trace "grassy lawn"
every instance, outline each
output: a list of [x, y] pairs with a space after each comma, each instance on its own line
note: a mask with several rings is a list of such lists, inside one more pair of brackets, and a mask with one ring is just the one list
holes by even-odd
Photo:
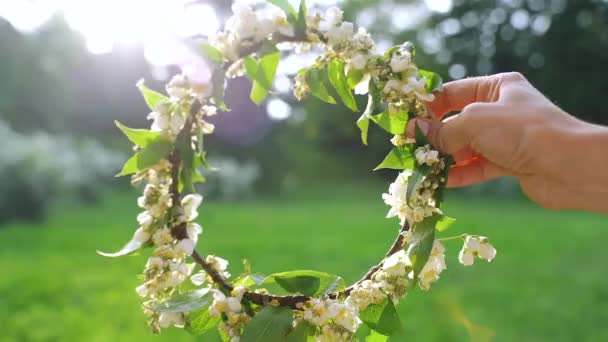
[[[608, 240], [608, 218], [590, 214], [549, 212], [524, 202], [462, 197], [451, 195], [446, 211], [460, 221], [442, 236], [457, 235], [464, 232], [487, 234], [498, 248], [498, 256], [492, 264], [479, 262], [472, 268], [462, 267], [456, 260], [460, 242], [448, 242], [448, 269], [429, 293], [414, 291], [400, 305], [405, 328], [413, 341], [449, 341], [480, 340], [493, 335], [495, 341], [608, 341], [608, 254], [605, 247]], [[134, 289], [145, 260], [145, 256], [109, 259], [96, 256], [95, 249], [114, 250], [131, 236], [135, 223], [135, 193], [109, 195], [99, 208], [63, 206], [43, 225], [14, 224], [0, 229], [0, 311], [1, 341], [186, 341], [195, 339], [181, 331], [167, 330], [157, 337], [148, 332]], [[231, 260], [233, 275], [239, 270], [241, 257], [249, 258], [256, 271], [268, 273], [293, 269], [316, 269], [344, 276], [347, 281], [355, 280], [384, 253], [398, 228], [398, 222], [382, 218], [386, 210], [379, 196], [386, 186], [381, 184], [358, 190], [337, 187], [334, 191], [312, 191], [283, 198], [244, 202], [203, 203], [200, 220], [205, 230], [199, 245], [199, 252], [218, 254]]]

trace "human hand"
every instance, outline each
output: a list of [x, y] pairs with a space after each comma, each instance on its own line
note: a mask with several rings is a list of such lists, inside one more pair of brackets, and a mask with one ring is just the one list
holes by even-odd
[[[455, 157], [456, 163], [452, 168], [448, 183], [449, 187], [462, 187], [495, 178], [509, 175], [517, 177], [523, 190], [530, 199], [549, 209], [577, 209], [601, 212], [608, 212], [608, 128], [585, 123], [571, 116], [553, 104], [537, 90], [519, 73], [504, 73], [490, 76], [471, 78], [446, 83], [442, 92], [437, 92], [435, 100], [427, 105], [434, 119], [429, 121], [419, 119], [408, 126], [408, 135], [413, 136], [416, 123], [436, 148]], [[439, 122], [445, 115], [453, 111], [462, 111], [458, 114]]]

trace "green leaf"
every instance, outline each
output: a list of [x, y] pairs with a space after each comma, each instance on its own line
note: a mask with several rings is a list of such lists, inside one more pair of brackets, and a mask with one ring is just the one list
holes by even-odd
[[361, 134], [361, 138], [364, 145], [368, 145], [368, 138], [369, 122], [370, 120], [368, 115], [364, 114], [359, 117], [359, 118], [356, 123], [357, 126], [360, 130]]
[[446, 230], [454, 223], [455, 223], [456, 219], [446, 216], [442, 215], [439, 219], [436, 224], [436, 229], [438, 232], [442, 232]]
[[440, 91], [443, 89], [441, 77], [436, 73], [430, 71], [419, 69], [419, 74], [425, 78], [426, 82], [425, 87], [428, 92], [431, 93], [435, 91]]
[[268, 42], [262, 49], [260, 53], [261, 55], [256, 72], [255, 80], [253, 84], [250, 97], [253, 102], [260, 105], [268, 95], [275, 77], [280, 57], [280, 52], [275, 46]]
[[411, 199], [413, 194], [419, 189], [426, 177], [432, 169], [429, 165], [423, 164], [414, 169], [411, 176], [408, 179], [407, 187], [406, 192], [406, 200], [409, 204], [410, 199]]
[[390, 336], [402, 329], [401, 321], [394, 305], [389, 297], [385, 301], [379, 304], [372, 304], [360, 313], [360, 319], [372, 329], [383, 335]]
[[208, 288], [205, 288], [179, 294], [163, 302], [155, 307], [154, 310], [158, 312], [188, 312], [209, 306], [212, 302], [213, 294]]
[[420, 147], [423, 146], [430, 145], [430, 143], [427, 138], [419, 127], [418, 122], [416, 122], [415, 127], [415, 134], [416, 146]]
[[142, 78], [136, 84], [150, 110], [154, 111], [159, 103], [169, 102], [170, 101], [168, 97], [146, 87]]
[[413, 169], [415, 164], [415, 159], [411, 152], [409, 148], [405, 146], [401, 146], [397, 147], [394, 147], [380, 164], [374, 170], [374, 171], [382, 169], [393, 169], [400, 170]]
[[119, 122], [115, 121], [116, 126], [123, 132], [132, 143], [140, 147], [147, 147], [151, 143], [156, 140], [161, 136], [160, 132], [155, 132], [150, 130], [142, 129], [136, 129], [125, 126]]
[[258, 273], [253, 273], [247, 275], [235, 282], [235, 286], [242, 286], [247, 287], [255, 285], [262, 285], [268, 277], [268, 276]]
[[306, 36], [307, 25], [306, 24], [307, 12], [307, 8], [305, 0], [300, 0], [300, 4], [297, 18], [294, 30], [296, 39], [297, 38], [305, 38]]
[[219, 63], [223, 62], [223, 58], [222, 53], [218, 49], [207, 43], [200, 43], [197, 47], [198, 52], [199, 52], [204, 59], [211, 62]]
[[301, 320], [297, 325], [286, 337], [285, 342], [306, 342], [311, 331], [314, 327], [311, 324], [304, 320]]
[[369, 82], [369, 86], [368, 101], [364, 114], [370, 116], [375, 113], [381, 102], [382, 95], [380, 90], [372, 77]]
[[201, 308], [191, 312], [187, 315], [186, 320], [185, 328], [190, 334], [195, 335], [200, 335], [210, 330], [219, 324], [221, 320], [220, 318], [213, 318], [210, 314], [208, 308]]
[[121, 171], [117, 176], [123, 176], [138, 172], [158, 163], [161, 160], [167, 157], [172, 148], [172, 142], [161, 136], [160, 136], [147, 146], [139, 151], [128, 160], [124, 165]]
[[258, 67], [258, 63], [252, 56], [248, 56], [243, 59], [243, 62], [245, 66], [246, 73], [248, 77], [252, 82], [256, 80], [255, 79], [257, 74]]
[[211, 98], [212, 96], [213, 101], [220, 110], [225, 111], [229, 111], [229, 108], [226, 106], [224, 98], [225, 94], [225, 73], [220, 67], [214, 71], [211, 79], [213, 90], [212, 88], [212, 93]]
[[436, 212], [434, 215], [426, 218], [422, 221], [415, 224], [410, 244], [408, 248], [408, 253], [413, 265], [414, 279], [415, 281], [427, 262], [431, 252], [435, 237], [435, 226], [440, 217]]
[[296, 11], [290, 3], [286, 0], [267, 0], [267, 2], [272, 4], [282, 9], [285, 13], [290, 23], [295, 23], [298, 15]]
[[297, 270], [272, 274], [264, 282], [265, 285], [272, 281], [273, 281], [290, 293], [300, 293], [309, 296], [315, 296], [341, 290], [345, 287], [344, 281], [341, 277], [322, 272], [307, 270]]
[[100, 251], [97, 251], [97, 254], [106, 257], [113, 257], [111, 258], [135, 254], [137, 252], [145, 245], [140, 242], [135, 240], [130, 240], [125, 246], [118, 251], [113, 253], [108, 253]]
[[387, 111], [385, 111], [379, 114], [370, 116], [370, 119], [376, 123], [379, 126], [389, 133], [397, 135], [404, 134], [405, 132], [409, 117], [408, 112], [398, 112], [392, 115]]
[[309, 86], [312, 94], [319, 99], [327, 103], [332, 104], [336, 104], [336, 100], [330, 95], [327, 89], [323, 80], [323, 75], [321, 70], [315, 68], [311, 68], [304, 71], [307, 77], [306, 79]]
[[369, 334], [365, 337], [365, 342], [385, 342], [389, 341], [389, 337], [378, 332], [374, 330], [370, 330]]
[[181, 134], [177, 139], [176, 143], [176, 147], [179, 153], [182, 162], [179, 177], [179, 191], [194, 192], [193, 180], [194, 174], [196, 170], [195, 165], [195, 153], [191, 146], [191, 137], [186, 134]]
[[293, 312], [290, 308], [280, 307], [266, 306], [254, 316], [244, 330], [240, 340], [242, 342], [256, 342], [281, 341], [287, 336], [291, 329], [293, 317]]
[[359, 70], [351, 68], [350, 68], [347, 73], [347, 83], [350, 88], [353, 89], [359, 84], [365, 75], [365, 74], [364, 70]]
[[347, 107], [353, 111], [358, 111], [357, 105], [354, 97], [349, 86], [345, 73], [345, 66], [344, 62], [337, 59], [333, 59], [329, 64], [328, 69], [328, 77], [331, 84], [338, 94], [342, 100], [346, 107]]

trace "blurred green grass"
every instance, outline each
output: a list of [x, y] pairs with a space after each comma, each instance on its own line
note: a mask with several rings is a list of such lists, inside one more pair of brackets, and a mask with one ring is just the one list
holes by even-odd
[[[448, 199], [447, 213], [459, 219], [456, 225], [441, 235], [450, 236], [467, 232], [488, 235], [499, 251], [494, 263], [479, 262], [472, 268], [461, 267], [456, 260], [460, 242], [446, 242], [448, 269], [428, 293], [415, 290], [400, 305], [403, 321], [411, 341], [461, 341], [470, 339], [468, 331], [472, 331], [474, 341], [493, 335], [495, 341], [608, 341], [608, 256], [605, 245], [608, 240], [608, 218], [597, 215], [567, 212], [549, 212], [523, 201], [463, 197], [452, 194]], [[76, 205], [62, 205], [47, 223], [40, 225], [15, 224], [0, 229], [0, 311], [1, 341], [184, 341], [195, 340], [184, 332], [174, 329], [165, 330], [159, 337], [149, 333], [139, 307], [140, 301], [134, 291], [146, 256], [108, 259], [95, 255], [95, 249], [114, 250], [130, 237], [135, 225], [135, 193], [109, 195], [98, 208], [83, 208]], [[285, 197], [244, 202], [210, 202], [202, 204], [200, 220], [205, 230], [199, 245], [199, 252], [217, 254], [231, 260], [233, 275], [241, 268], [241, 258], [248, 258], [256, 271], [267, 273], [293, 269], [316, 269], [344, 276], [348, 282], [355, 280], [385, 252], [398, 228], [398, 222], [382, 218], [387, 209], [379, 198], [386, 186], [380, 183], [355, 189], [347, 186], [305, 191]]]

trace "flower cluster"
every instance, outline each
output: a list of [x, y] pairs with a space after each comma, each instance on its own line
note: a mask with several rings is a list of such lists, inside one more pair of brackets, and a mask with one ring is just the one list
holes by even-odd
[[[407, 220], [412, 227], [416, 223], [421, 222], [426, 218], [431, 216], [435, 213], [441, 213], [440, 209], [436, 207], [436, 201], [434, 197], [435, 190], [439, 187], [440, 182], [444, 182], [444, 179], [436, 173], [432, 173], [424, 177], [420, 187], [413, 193], [409, 201], [407, 199], [408, 182], [413, 173], [409, 170], [405, 170], [399, 174], [395, 181], [389, 187], [389, 192], [382, 195], [382, 197], [385, 203], [391, 207], [387, 215], [388, 218], [398, 216], [402, 223]], [[443, 167], [443, 162], [439, 161], [434, 164], [436, 170], [440, 171]]]
[[317, 340], [320, 341], [348, 341], [360, 325], [360, 321], [357, 309], [346, 303], [335, 300], [324, 298], [313, 298], [306, 303], [301, 313], [297, 313], [302, 317], [299, 317], [321, 328], [321, 334]]
[[459, 254], [459, 260], [463, 265], [468, 266], [473, 265], [475, 257], [478, 257], [487, 261], [490, 262], [495, 258], [496, 254], [496, 249], [491, 245], [486, 237], [480, 236], [473, 236], [470, 235], [466, 236], [464, 245]]
[[250, 317], [247, 313], [243, 312], [243, 307], [241, 303], [243, 296], [247, 289], [244, 287], [235, 287], [230, 296], [226, 296], [221, 290], [213, 290], [213, 302], [209, 308], [209, 313], [211, 317], [218, 318], [223, 318], [223, 322], [219, 326], [230, 338], [230, 342], [238, 342], [240, 338], [241, 332], [244, 327], [249, 321]]
[[424, 290], [428, 290], [432, 283], [436, 282], [439, 278], [440, 274], [447, 268], [445, 261], [445, 249], [441, 242], [437, 240], [434, 240], [432, 249], [431, 253], [427, 262], [420, 273], [419, 278], [419, 283], [420, 287]]

